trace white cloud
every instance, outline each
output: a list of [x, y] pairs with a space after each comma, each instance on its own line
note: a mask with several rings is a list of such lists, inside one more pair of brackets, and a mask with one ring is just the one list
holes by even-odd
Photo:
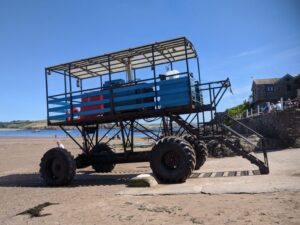
[[258, 54], [266, 50], [266, 47], [260, 47], [262, 48], [258, 48], [242, 52], [232, 57], [234, 58], [238, 58], [242, 57], [249, 56], [253, 55]]

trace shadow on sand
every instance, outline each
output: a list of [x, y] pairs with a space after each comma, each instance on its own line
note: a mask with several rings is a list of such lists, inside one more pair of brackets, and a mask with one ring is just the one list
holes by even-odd
[[[71, 185], [67, 186], [71, 188], [81, 186], [94, 186], [117, 185], [126, 185], [130, 179], [139, 174], [140, 173], [130, 173], [122, 174], [118, 173], [102, 174], [95, 173], [92, 171], [78, 171]], [[0, 177], [0, 187], [36, 187], [45, 188], [47, 187], [38, 173], [29, 173], [25, 174], [13, 174]], [[260, 172], [257, 170], [251, 170], [247, 171], [230, 171], [208, 172], [198, 172], [196, 171], [189, 177], [193, 179], [226, 177], [247, 176], [260, 175]]]
[[[71, 185], [67, 186], [68, 187], [88, 186], [117, 185], [122, 185], [126, 184], [132, 177], [136, 176], [136, 174], [99, 174], [86, 172], [84, 173], [77, 173]], [[45, 184], [42, 179], [38, 173], [28, 173], [26, 174], [13, 174], [0, 177], [0, 187], [32, 187], [49, 188]]]

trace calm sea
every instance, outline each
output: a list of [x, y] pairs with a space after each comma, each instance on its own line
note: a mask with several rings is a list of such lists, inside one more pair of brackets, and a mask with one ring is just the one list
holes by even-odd
[[[41, 130], [37, 131], [31, 130], [0, 130], [0, 137], [37, 137], [52, 138], [56, 136], [61, 138], [64, 137], [69, 137], [61, 130]], [[70, 130], [68, 131], [73, 137], [77, 137], [81, 136], [79, 131], [77, 130]], [[108, 137], [110, 137], [119, 131], [118, 129], [112, 129], [108, 135]], [[135, 132], [134, 135], [137, 137], [144, 137], [145, 135], [139, 132]], [[107, 131], [107, 129], [100, 129], [99, 132], [100, 130], [99, 136], [102, 135], [104, 135]], [[120, 136], [122, 135], [120, 134], [119, 134]]]

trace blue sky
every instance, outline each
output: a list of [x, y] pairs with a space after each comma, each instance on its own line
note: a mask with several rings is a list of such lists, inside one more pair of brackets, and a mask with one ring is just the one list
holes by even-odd
[[31, 0], [0, 0], [0, 121], [7, 121], [21, 119], [44, 119], [46, 115], [44, 67], [122, 49], [185, 35], [192, 41], [200, 56], [202, 81], [209, 81], [218, 80], [230, 77], [234, 94], [227, 94], [222, 102], [220, 110], [240, 103], [249, 96], [252, 79], [267, 77], [277, 77], [289, 73], [293, 75], [300, 73], [300, 1], [296, 0], [237, 0], [218, 1], [184, 0], [125, 0], [93, 1], [67, 0], [63, 1], [53, 0], [49, 1]]

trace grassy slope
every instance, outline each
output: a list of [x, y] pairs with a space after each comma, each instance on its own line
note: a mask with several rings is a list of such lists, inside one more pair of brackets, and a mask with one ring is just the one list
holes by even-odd
[[[58, 127], [47, 127], [47, 121], [45, 120], [30, 121], [28, 120], [16, 120], [18, 121], [4, 122], [0, 122], [0, 129], [54, 129]], [[149, 124], [144, 125], [150, 129], [153, 128], [159, 127], [159, 124], [153, 124], [149, 123]], [[109, 127], [109, 125], [105, 125], [108, 127]]]
[[0, 122], [0, 130], [1, 128], [10, 129], [42, 129], [47, 127], [46, 120], [31, 121], [25, 120], [26, 121], [20, 120], [16, 120], [18, 121], [4, 122]]

